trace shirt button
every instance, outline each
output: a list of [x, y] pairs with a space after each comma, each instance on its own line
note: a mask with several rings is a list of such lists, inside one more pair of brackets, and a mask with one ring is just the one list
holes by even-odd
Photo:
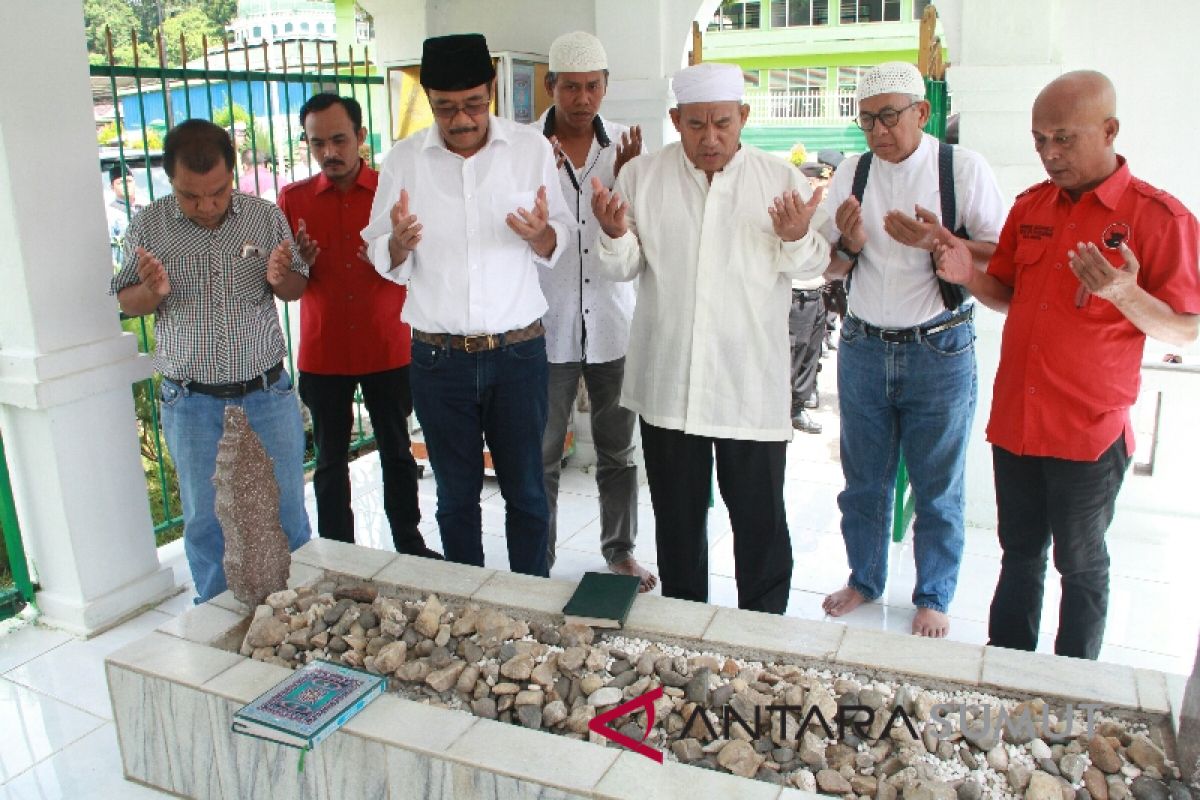
[[1036, 390], [1035, 387], [1029, 387], [1027, 392], [1031, 395], [1035, 394]]
[[1042, 310], [1046, 310], [1048, 307], [1048, 305], [1044, 303], [1040, 304], [1040, 309]]
[[1063, 267], [1062, 263], [1056, 263], [1055, 266], [1056, 269], [1060, 269], [1060, 271]]
[[348, 295], [347, 298], [348, 300], [352, 301], [354, 300], [354, 296], [352, 295]]
[[585, 309], [584, 314], [590, 313], [590, 309]]
[[590, 278], [585, 278], [584, 281], [586, 283], [590, 283]]
[[1040, 347], [1040, 345], [1036, 344], [1032, 344], [1031, 346], [1031, 350], [1034, 351], [1038, 351]]
[[1070, 229], [1074, 229], [1077, 227], [1076, 224], [1072, 223], [1067, 226], [1069, 230]]

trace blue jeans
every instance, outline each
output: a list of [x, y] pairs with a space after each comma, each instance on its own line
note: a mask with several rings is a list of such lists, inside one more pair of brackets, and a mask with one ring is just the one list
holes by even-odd
[[281, 524], [291, 550], [297, 549], [311, 538], [310, 525], [304, 503], [304, 431], [297, 398], [289, 375], [285, 370], [273, 385], [237, 398], [219, 398], [188, 391], [185, 385], [164, 377], [160, 389], [163, 430], [178, 476], [184, 521], [184, 546], [197, 594], [197, 603], [204, 602], [227, 589], [223, 565], [224, 535], [215, 513], [215, 488], [213, 482], [218, 444], [223, 432], [224, 408], [229, 405], [242, 405], [251, 426], [274, 463], [274, 471], [279, 490]]
[[[838, 380], [841, 421], [841, 457], [846, 486], [838, 498], [842, 531], [851, 572], [848, 584], [870, 601], [881, 597], [885, 586], [896, 473], [900, 450], [904, 453], [915, 500], [914, 549], [917, 577], [912, 599], [914, 605], [945, 613], [954, 594], [964, 541], [965, 454], [977, 397], [974, 323], [968, 322], [911, 343], [890, 343], [866, 333], [860, 321], [847, 315], [841, 331], [838, 358]], [[950, 317], [949, 311], [924, 323], [931, 326]]]
[[510, 566], [514, 572], [548, 577], [548, 504], [543, 479], [541, 443], [548, 416], [548, 369], [544, 336], [491, 350], [474, 353], [412, 341], [411, 385], [413, 399], [436, 480], [438, 503], [436, 515], [447, 561], [484, 566], [480, 498], [483, 482], [482, 446], [486, 440], [506, 507], [506, 535]]

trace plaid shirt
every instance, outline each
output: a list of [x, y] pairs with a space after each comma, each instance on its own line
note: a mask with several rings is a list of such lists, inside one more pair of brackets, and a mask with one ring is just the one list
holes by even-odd
[[[293, 241], [284, 216], [273, 203], [234, 191], [229, 213], [216, 230], [207, 230], [185, 217], [172, 194], [156, 201], [133, 218], [125, 234], [123, 267], [111, 279], [110, 295], [138, 283], [136, 247], [143, 247], [162, 261], [172, 287], [155, 312], [156, 346], [153, 367], [171, 380], [222, 383], [249, 380], [279, 363], [287, 354], [273, 294], [265, 276], [268, 255], [281, 241]], [[308, 269], [295, 250], [291, 269], [307, 277]], [[242, 257], [244, 245], [255, 245], [267, 255]]]

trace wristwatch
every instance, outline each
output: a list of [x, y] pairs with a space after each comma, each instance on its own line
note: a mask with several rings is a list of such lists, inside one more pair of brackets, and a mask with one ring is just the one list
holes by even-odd
[[838, 243], [836, 247], [836, 251], [842, 254], [849, 261], [853, 264], [856, 263], [861, 254], [861, 251], [852, 251], [846, 244], [844, 239], [839, 239]]

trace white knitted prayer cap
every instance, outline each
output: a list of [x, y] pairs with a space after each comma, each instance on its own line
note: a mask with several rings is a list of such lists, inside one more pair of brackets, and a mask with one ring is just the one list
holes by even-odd
[[735, 64], [704, 62], [681, 70], [673, 78], [672, 87], [678, 105], [696, 103], [742, 101], [744, 90], [744, 77], [741, 68]]
[[606, 53], [599, 39], [592, 34], [582, 31], [575, 31], [560, 36], [553, 42], [549, 50], [549, 70], [556, 73], [563, 72], [588, 72], [604, 70], [608, 67]]
[[923, 78], [915, 65], [904, 62], [886, 62], [873, 67], [861, 77], [856, 90], [856, 99], [860, 102], [865, 99], [879, 95], [893, 93], [925, 97], [925, 87]]

